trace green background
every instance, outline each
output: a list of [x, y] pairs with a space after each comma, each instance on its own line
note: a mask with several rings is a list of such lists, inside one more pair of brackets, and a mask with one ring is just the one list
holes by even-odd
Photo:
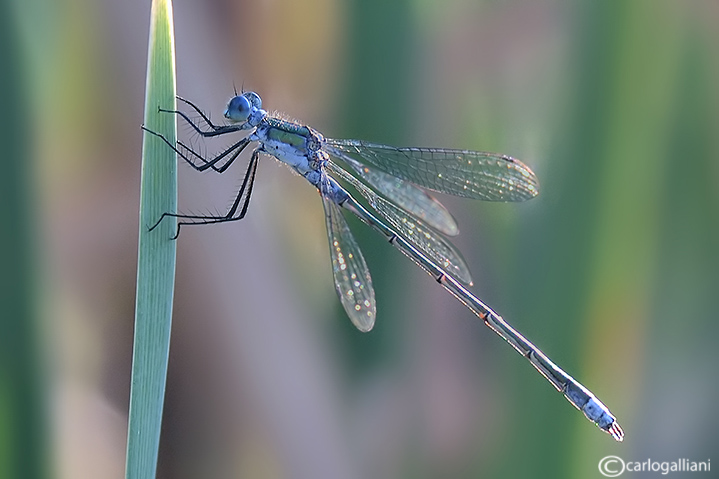
[[[178, 284], [158, 477], [366, 478], [601, 477], [596, 466], [603, 456], [616, 455], [627, 461], [717, 460], [717, 327], [715, 301], [719, 287], [719, 4], [714, 1], [507, 1], [433, 0], [184, 1], [175, 2], [178, 92], [219, 118], [234, 85], [259, 92], [266, 106], [314, 126], [329, 137], [351, 137], [399, 145], [436, 146], [498, 151], [523, 159], [540, 177], [541, 196], [524, 204], [491, 204], [441, 197], [458, 218], [461, 234], [456, 240], [475, 276], [474, 291], [609, 406], [628, 434], [622, 445], [594, 428], [521, 359], [429, 278], [362, 224], [350, 220], [372, 271], [378, 302], [378, 323], [370, 334], [355, 332], [334, 294], [321, 205], [314, 190], [271, 158], [263, 158], [248, 217], [240, 223], [183, 230], [178, 245]], [[3, 126], [0, 360], [0, 477], [123, 477], [136, 268], [141, 140], [149, 3], [79, 0], [2, 2]], [[223, 212], [245, 172], [240, 164], [221, 177], [180, 167], [180, 211]], [[179, 135], [210, 154], [231, 141], [202, 142], [180, 124]]]

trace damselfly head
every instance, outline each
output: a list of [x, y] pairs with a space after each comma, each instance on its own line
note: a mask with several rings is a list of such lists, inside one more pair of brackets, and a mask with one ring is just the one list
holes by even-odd
[[252, 105], [249, 99], [243, 95], [239, 95], [233, 97], [228, 103], [227, 107], [224, 113], [225, 118], [233, 122], [243, 122], [247, 120], [251, 112]]
[[224, 113], [225, 118], [236, 123], [247, 122], [250, 126], [254, 126], [267, 114], [261, 109], [262, 101], [258, 94], [254, 92], [244, 92], [240, 95], [236, 95], [230, 100]]

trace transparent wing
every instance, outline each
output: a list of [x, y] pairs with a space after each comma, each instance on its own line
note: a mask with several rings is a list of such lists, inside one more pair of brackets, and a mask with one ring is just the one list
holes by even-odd
[[426, 255], [449, 274], [461, 282], [468, 285], [472, 284], [471, 274], [463, 258], [453, 245], [420, 221], [407, 214], [401, 209], [377, 194], [334, 162], [328, 160], [327, 165], [328, 171], [346, 181], [356, 189], [382, 217], [388, 221], [398, 234]]
[[352, 322], [360, 331], [367, 332], [373, 328], [376, 316], [376, 307], [375, 296], [368, 268], [361, 252], [338, 205], [331, 199], [321, 194], [324, 208], [331, 255], [335, 288], [345, 310]]
[[374, 168], [364, 165], [348, 155], [335, 148], [331, 150], [332, 155], [340, 159], [364, 180], [371, 185], [391, 201], [396, 204], [415, 217], [437, 230], [449, 236], [457, 236], [459, 230], [455, 220], [449, 212], [441, 203], [421, 189], [409, 182]]
[[522, 201], [532, 198], [538, 194], [538, 180], [532, 171], [520, 161], [509, 156], [476, 151], [430, 148], [399, 148], [356, 140], [327, 139], [325, 148], [330, 153], [341, 157], [340, 152], [392, 175], [429, 189], [458, 196], [491, 201]]

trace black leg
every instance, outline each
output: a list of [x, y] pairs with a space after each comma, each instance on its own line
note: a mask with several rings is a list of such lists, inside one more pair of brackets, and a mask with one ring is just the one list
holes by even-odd
[[[157, 110], [161, 112], [172, 113], [181, 116], [198, 134], [204, 137], [214, 137], [242, 130], [243, 124], [216, 126], [211, 123], [208, 123], [212, 129], [209, 131], [202, 130], [186, 113], [178, 110], [169, 110], [161, 108]], [[202, 118], [209, 122], [209, 120], [203, 113]]]
[[223, 127], [213, 124], [212, 122], [206, 114], [195, 104], [189, 100], [176, 95], [176, 99], [186, 104], [195, 110], [205, 122], [211, 129], [215, 131]]
[[[203, 171], [211, 169], [219, 173], [224, 172], [247, 146], [250, 142], [249, 138], [247, 137], [232, 145], [208, 161], [201, 155], [180, 141], [176, 144], [182, 148], [182, 151], [174, 145], [163, 135], [148, 129], [144, 125], [140, 127], [145, 131], [160, 138], [184, 160], [197, 171]], [[214, 166], [220, 161], [229, 155], [230, 156], [226, 163], [219, 167]], [[193, 157], [202, 162], [204, 164], [198, 165], [189, 157]]]
[[[182, 221], [178, 222], [176, 234], [171, 239], [176, 239], [179, 235], [181, 226], [186, 225], [208, 224], [221, 223], [240, 220], [245, 216], [247, 212], [255, 178], [260, 150], [256, 148], [253, 152], [241, 187], [234, 201], [227, 214], [223, 216], [186, 215], [173, 213], [164, 213], [160, 218], [150, 229], [150, 231], [156, 228], [165, 217], [173, 217], [190, 221]], [[240, 208], [239, 214], [235, 215]]]
[[236, 150], [230, 157], [222, 166], [216, 167], [214, 165], [220, 158], [216, 158], [207, 163], [208, 166], [220, 174], [227, 170], [247, 146], [250, 142], [249, 138], [245, 138], [237, 144], [233, 145], [230, 149], [226, 150], [227, 153], [233, 149], [237, 148]]
[[203, 111], [196, 105], [192, 102], [177, 95], [177, 99], [191, 107], [202, 119], [210, 129], [209, 131], [202, 130], [199, 125], [194, 122], [188, 115], [181, 111], [177, 110], [169, 110], [158, 108], [158, 111], [176, 114], [180, 116], [200, 135], [204, 137], [212, 137], [243, 130], [242, 124], [224, 125], [215, 125]]

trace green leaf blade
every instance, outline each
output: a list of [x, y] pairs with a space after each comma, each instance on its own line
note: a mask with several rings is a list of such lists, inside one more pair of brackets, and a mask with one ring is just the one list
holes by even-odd
[[[173, 150], [159, 137], [145, 133], [143, 141], [136, 308], [126, 470], [126, 478], [130, 479], [155, 477], [157, 462], [168, 363], [175, 273], [176, 243], [172, 238], [176, 228], [176, 218], [166, 217], [153, 231], [148, 228], [155, 224], [164, 212], [176, 212], [177, 196], [177, 158]], [[159, 112], [158, 108], [174, 110], [176, 93], [174, 39], [171, 0], [152, 0], [144, 124], [146, 128], [162, 135], [173, 145], [176, 139], [176, 121], [174, 115]]]

